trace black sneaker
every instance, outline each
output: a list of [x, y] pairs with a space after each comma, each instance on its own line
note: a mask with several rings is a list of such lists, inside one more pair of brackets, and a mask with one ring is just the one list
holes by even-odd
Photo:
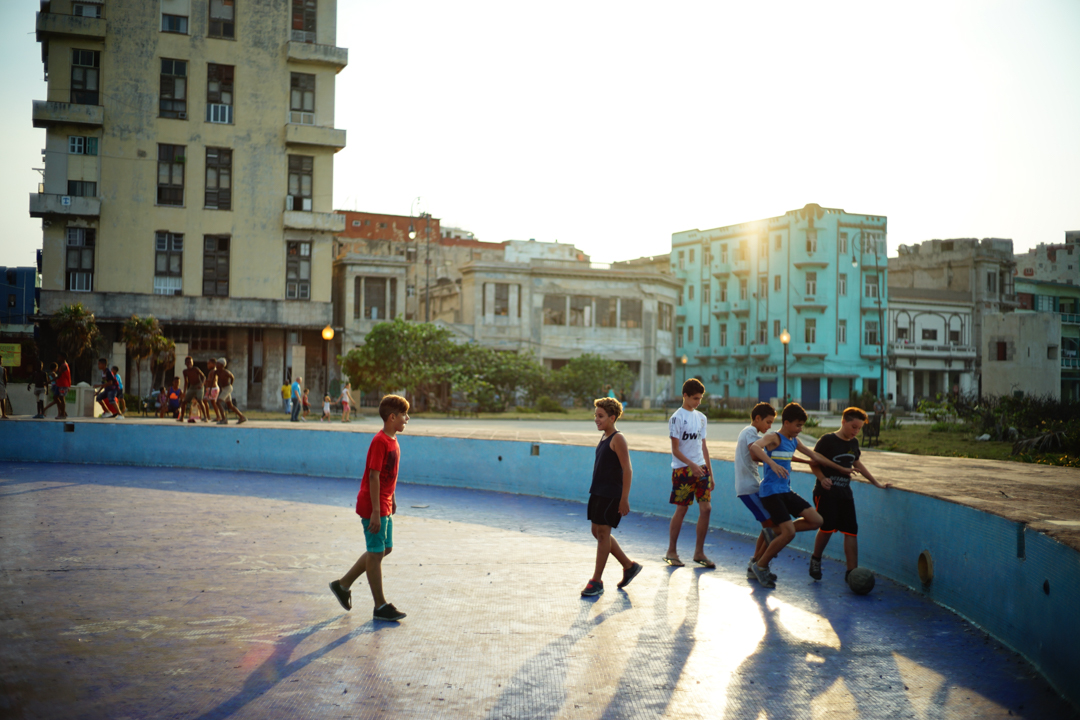
[[590, 580], [585, 588], [581, 592], [581, 597], [592, 597], [602, 595], [604, 590], [602, 581], [598, 581]]
[[626, 586], [642, 571], [643, 567], [640, 563], [633, 562], [630, 568], [624, 569], [622, 580], [617, 584], [617, 588], [623, 588]]
[[821, 567], [821, 558], [810, 557], [809, 574], [814, 580], [821, 580], [822, 576]]
[[346, 611], [351, 610], [351, 591], [342, 588], [339, 581], [335, 580], [330, 583], [329, 586], [332, 592], [339, 603]]
[[387, 604], [374, 610], [373, 617], [374, 620], [390, 621], [399, 621], [407, 616], [406, 614], [399, 611], [393, 604], [387, 603]]

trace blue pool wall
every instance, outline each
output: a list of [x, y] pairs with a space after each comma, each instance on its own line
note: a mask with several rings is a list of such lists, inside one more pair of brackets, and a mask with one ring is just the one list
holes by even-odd
[[[1025, 656], [1071, 703], [1080, 704], [1080, 553], [1024, 525], [962, 505], [900, 489], [880, 490], [864, 483], [854, 483], [853, 489], [859, 513], [860, 564], [896, 581], [950, 608]], [[217, 469], [360, 479], [372, 433], [248, 427], [208, 427], [75, 423], [67, 433], [62, 423], [11, 422], [0, 429], [0, 460], [20, 462], [58, 462]], [[586, 502], [595, 449], [561, 444], [400, 435], [402, 482], [478, 489]], [[669, 516], [670, 456], [665, 453], [631, 451], [634, 476], [630, 500], [632, 511]], [[760, 527], [734, 493], [733, 463], [714, 460], [715, 485], [711, 526], [755, 537]], [[813, 484], [811, 474], [796, 472], [792, 479], [793, 490], [809, 500]], [[934, 577], [928, 586], [919, 579], [918, 558], [925, 551], [932, 557]], [[791, 545], [806, 552], [812, 548], [813, 533], [802, 533]], [[826, 555], [838, 559], [844, 557], [841, 540], [831, 542]], [[687, 516], [687, 523], [696, 521], [696, 506]]]

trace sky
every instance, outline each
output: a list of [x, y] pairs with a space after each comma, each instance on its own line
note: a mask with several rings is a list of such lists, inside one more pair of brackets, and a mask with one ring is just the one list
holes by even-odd
[[[335, 156], [334, 207], [396, 214], [425, 211], [486, 241], [530, 239], [571, 243], [603, 262], [669, 252], [672, 232], [710, 228], [776, 216], [810, 203], [888, 218], [889, 249], [934, 238], [1011, 237], [1017, 251], [1063, 240], [1065, 230], [1080, 230], [1080, 2], [1073, 0], [854, 2], [698, 2], [660, 3], [563, 0], [535, 3], [426, 0], [339, 0], [337, 45], [349, 48], [349, 65], [337, 76], [335, 125], [348, 131], [348, 146]], [[33, 31], [38, 0], [0, 0], [0, 52], [9, 111], [0, 115], [0, 265], [30, 265], [40, 244], [40, 221], [28, 217], [28, 194], [36, 190], [44, 132], [31, 127], [31, 100], [46, 97], [39, 51]]]

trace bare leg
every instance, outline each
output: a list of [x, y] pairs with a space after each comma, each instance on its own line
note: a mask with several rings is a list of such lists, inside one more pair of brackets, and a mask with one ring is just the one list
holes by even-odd
[[367, 569], [368, 557], [368, 553], [364, 552], [345, 575], [340, 578], [339, 583], [343, 589], [348, 590], [351, 586]]
[[633, 563], [621, 548], [617, 541], [614, 537], [609, 535], [611, 548], [610, 549], [610, 553], [620, 564], [625, 569], [629, 568]]
[[231, 399], [229, 401], [229, 406], [234, 413], [239, 417], [241, 421], [246, 421], [246, 417], [242, 413]]
[[775, 536], [772, 542], [758, 558], [757, 565], [763, 568], [767, 567], [771, 560], [779, 554], [795, 536], [795, 532], [794, 523], [790, 520], [781, 523], [777, 528], [774, 528]]
[[832, 533], [827, 533], [819, 530], [815, 538], [813, 554], [814, 557], [821, 558], [823, 553], [831, 539]]
[[672, 559], [678, 559], [677, 542], [682, 525], [689, 506], [678, 505], [671, 519], [669, 529], [669, 547], [667, 551], [666, 557]]
[[387, 603], [383, 594], [381, 563], [383, 558], [383, 553], [366, 553], [368, 558], [366, 570], [369, 584], [372, 594], [376, 609]]
[[767, 546], [765, 534], [763, 530], [759, 535], [756, 542], [753, 558], [752, 559], [756, 561], [764, 552]]
[[709, 526], [709, 522], [711, 514], [711, 502], [699, 502], [699, 516], [696, 528], [696, 544], [693, 559], [697, 560], [701, 559], [708, 560], [704, 552], [704, 546]]
[[858, 548], [857, 537], [853, 535], [844, 534], [844, 547], [846, 559], [847, 570], [852, 570], [858, 566]]

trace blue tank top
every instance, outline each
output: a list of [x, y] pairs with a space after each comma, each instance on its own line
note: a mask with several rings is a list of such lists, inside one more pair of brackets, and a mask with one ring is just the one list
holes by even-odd
[[[776, 474], [768, 464], [763, 464], [763, 478], [758, 493], [759, 497], [763, 497], [790, 492], [790, 478], [782, 478]], [[785, 469], [790, 475], [791, 469], [791, 460], [797, 447], [797, 441], [786, 437], [781, 433], [777, 433], [781, 443], [775, 448], [767, 452], [770, 458], [777, 464]]]

